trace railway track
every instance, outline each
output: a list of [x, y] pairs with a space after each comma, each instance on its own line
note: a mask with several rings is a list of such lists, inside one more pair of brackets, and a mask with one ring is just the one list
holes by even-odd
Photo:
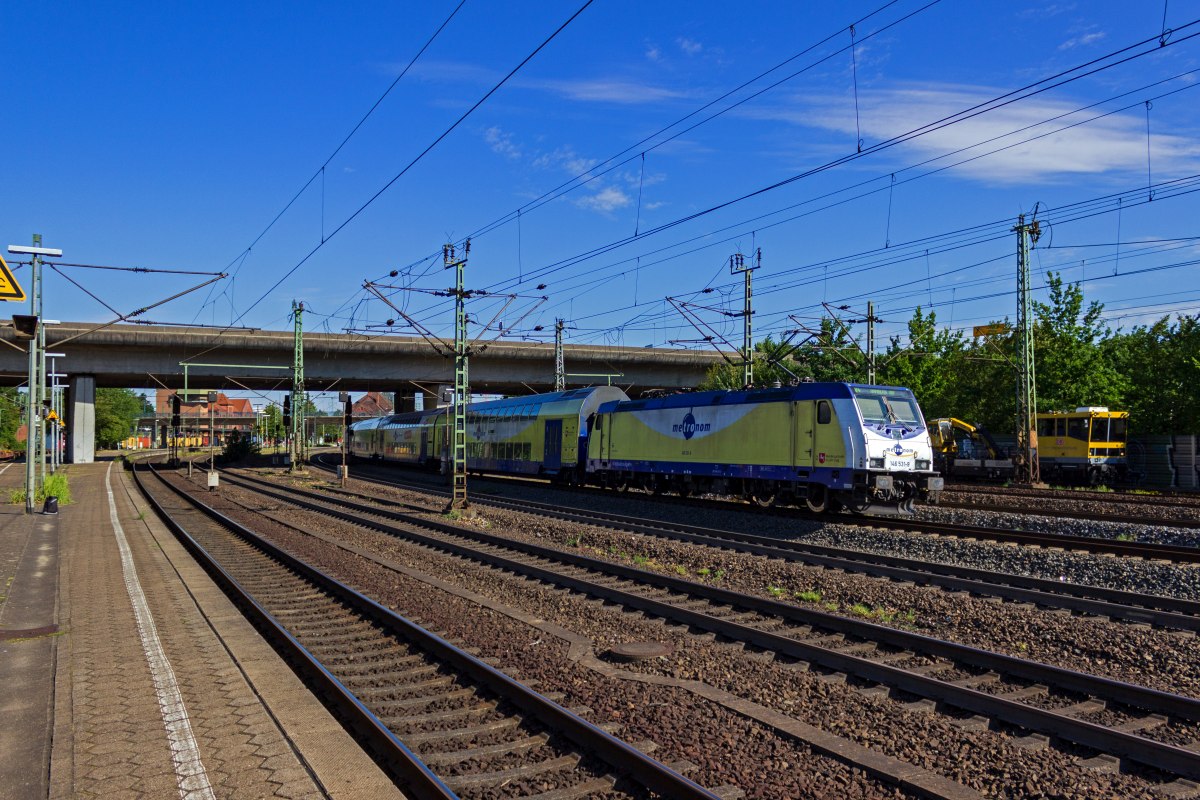
[[[773, 657], [796, 661], [801, 669], [816, 669], [878, 686], [878, 691], [911, 698], [916, 703], [940, 704], [964, 726], [1009, 725], [1094, 750], [1102, 754], [1187, 778], [1200, 778], [1200, 753], [1195, 738], [1200, 717], [1200, 700], [844, 617], [582, 555], [509, 539], [418, 515], [233, 476], [228, 482], [267, 498], [546, 583], [763, 650]], [[1179, 746], [1184, 730], [1188, 746]]]
[[1135, 505], [1177, 506], [1200, 509], [1200, 492], [1177, 492], [1170, 490], [1127, 490], [1101, 491], [1081, 489], [1043, 489], [1009, 486], [996, 486], [985, 484], [946, 484], [944, 492], [949, 493], [977, 494], [1044, 499], [1058, 499], [1116, 503]]
[[[476, 496], [476, 505], [503, 508], [553, 519], [574, 521], [700, 545], [736, 551], [920, 585], [937, 586], [947, 590], [974, 594], [1136, 623], [1150, 624], [1167, 629], [1200, 632], [1200, 602], [1018, 575], [827, 546], [795, 542], [736, 531], [695, 526], [530, 501]], [[385, 499], [331, 487], [324, 490], [335, 495], [388, 506], [405, 506]], [[412, 505], [411, 510], [430, 510]]]
[[184, 544], [322, 695], [380, 763], [417, 800], [479, 797], [610, 798], [676, 797], [709, 800], [719, 797], [454, 645], [282, 551], [242, 525], [197, 500], [156, 470], [147, 481], [135, 470], [138, 486]]
[[[647, 499], [669, 504], [681, 502], [694, 506], [751, 513], [773, 513], [816, 522], [838, 522], [882, 529], [925, 533], [957, 538], [1006, 542], [1028, 546], [1074, 550], [1100, 554], [1181, 563], [1200, 563], [1200, 548], [1119, 540], [1110, 538], [1049, 534], [1006, 528], [993, 528], [887, 517], [857, 517], [841, 515], [814, 515], [799, 509], [764, 509], [742, 503], [691, 498], [683, 502], [674, 497], [646, 495]], [[449, 497], [450, 493], [428, 481], [400, 481], [390, 477], [376, 477], [372, 479], [398, 486]], [[483, 504], [493, 502], [493, 498], [475, 492], [472, 502]], [[604, 490], [576, 487], [569, 490], [604, 495]], [[510, 483], [534, 483], [519, 478], [505, 477], [504, 481]], [[324, 470], [333, 469], [318, 458], [312, 462]], [[537, 484], [545, 487], [544, 481]]]
[[[1155, 498], [1149, 499], [1131, 495], [1116, 496], [1103, 493], [1082, 493], [1090, 496], [1070, 496], [1066, 494], [1015, 494], [994, 492], [986, 489], [944, 492], [938, 503], [929, 508], [957, 509], [1008, 514], [1018, 513], [1049, 517], [1120, 523], [1139, 526], [1160, 526], [1195, 530], [1200, 529], [1200, 505], [1184, 502], [1163, 502]], [[1145, 512], [1138, 514], [1128, 513], [1130, 508], [1145, 508]]]

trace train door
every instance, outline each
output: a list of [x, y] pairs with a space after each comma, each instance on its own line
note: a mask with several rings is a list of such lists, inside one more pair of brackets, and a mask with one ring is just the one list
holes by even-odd
[[561, 467], [562, 459], [562, 450], [563, 436], [561, 419], [545, 420], [544, 437], [544, 453], [543, 464], [545, 469], [557, 471]]
[[794, 415], [793, 420], [794, 439], [793, 452], [794, 463], [796, 467], [806, 469], [814, 465], [815, 459], [813, 446], [814, 428], [814, 405], [811, 401], [793, 402]]
[[815, 457], [814, 466], [821, 467], [845, 467], [845, 447], [842, 434], [836, 420], [831, 400], [816, 400], [812, 405], [814, 417], [812, 445]]

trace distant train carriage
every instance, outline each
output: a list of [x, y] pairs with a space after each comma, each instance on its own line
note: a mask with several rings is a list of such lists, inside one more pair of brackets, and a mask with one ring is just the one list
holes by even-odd
[[688, 393], [661, 398], [608, 403], [600, 408], [590, 435], [587, 466], [589, 475], [603, 484], [620, 488], [635, 485], [654, 491], [673, 491], [683, 494], [707, 492], [741, 495], [762, 505], [803, 501], [811, 510], [819, 512], [844, 507], [860, 512], [885, 513], [910, 510], [914, 500], [935, 497], [943, 482], [932, 469], [931, 441], [915, 399], [909, 389], [836, 383], [809, 383], [789, 388]]
[[603, 403], [628, 399], [623, 391], [616, 387], [598, 386], [551, 393], [470, 404], [467, 410], [467, 466], [470, 471], [482, 472], [549, 475], [565, 482], [576, 481], [582, 473], [589, 419]]
[[[575, 481], [582, 473], [582, 455], [586, 454], [587, 420], [603, 402], [628, 398], [619, 388], [603, 386], [468, 404], [466, 425], [467, 469], [473, 472], [549, 475], [565, 482]], [[439, 408], [359, 421], [351, 425], [349, 451], [354, 456], [440, 469], [449, 461], [448, 408]]]
[[1037, 414], [1038, 457], [1042, 479], [1070, 481], [1095, 485], [1126, 480], [1128, 471], [1127, 448], [1129, 412], [1111, 411], [1105, 407], [1080, 407], [1071, 412], [1049, 412]]
[[351, 425], [348, 451], [354, 457], [392, 461], [413, 465], [437, 467], [441, 456], [441, 451], [434, 441], [437, 418], [443, 414], [444, 408], [429, 411], [411, 412], [362, 420]]

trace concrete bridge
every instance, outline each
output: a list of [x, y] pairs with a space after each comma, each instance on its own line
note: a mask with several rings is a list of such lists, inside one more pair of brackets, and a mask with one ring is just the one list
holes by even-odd
[[[237, 329], [222, 332], [209, 328], [64, 322], [46, 327], [46, 351], [64, 353], [56, 368], [67, 375], [68, 458], [76, 462], [91, 462], [94, 452], [94, 394], [96, 387], [226, 390], [248, 389], [289, 391], [292, 382], [293, 332]], [[385, 391], [404, 397], [425, 394], [431, 407], [440, 386], [453, 383], [453, 359], [438, 354], [424, 338], [384, 335], [304, 333], [305, 388], [309, 391]], [[698, 385], [711, 367], [724, 361], [719, 352], [672, 349], [568, 344], [563, 348], [568, 387], [612, 383], [636, 395], [645, 390], [689, 388]], [[554, 344], [501, 341], [478, 344], [470, 362], [470, 382], [473, 393], [517, 394], [551, 390], [554, 382]], [[17, 340], [10, 322], [0, 322], [0, 385], [18, 386], [26, 382], [28, 365], [24, 341]]]

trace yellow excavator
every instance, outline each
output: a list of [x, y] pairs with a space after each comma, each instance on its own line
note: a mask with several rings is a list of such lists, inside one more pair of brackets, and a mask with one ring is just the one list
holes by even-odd
[[928, 427], [933, 447], [934, 468], [947, 478], [977, 479], [1002, 481], [1011, 479], [1014, 474], [1014, 460], [1003, 452], [992, 437], [982, 426], [972, 425], [956, 418], [941, 418], [930, 421]]

